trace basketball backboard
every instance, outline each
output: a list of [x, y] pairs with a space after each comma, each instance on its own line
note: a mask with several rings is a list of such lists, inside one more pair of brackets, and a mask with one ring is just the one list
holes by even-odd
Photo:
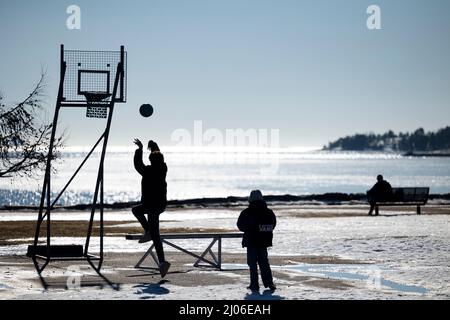
[[127, 94], [127, 55], [125, 51], [91, 51], [65, 50], [62, 46], [62, 61], [66, 66], [63, 87], [63, 92], [62, 101], [70, 103], [81, 103], [86, 102], [86, 93], [91, 94], [93, 93], [106, 96], [105, 101], [110, 101], [118, 68], [118, 63], [123, 62], [123, 73], [119, 78], [117, 92], [115, 98], [115, 102], [121, 103], [126, 102]]

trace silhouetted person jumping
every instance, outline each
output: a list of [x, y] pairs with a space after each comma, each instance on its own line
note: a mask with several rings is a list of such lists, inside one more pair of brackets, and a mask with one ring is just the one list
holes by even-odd
[[[139, 139], [135, 139], [134, 142], [138, 147], [134, 156], [134, 165], [137, 172], [142, 176], [141, 185], [141, 204], [132, 208], [133, 213], [144, 229], [145, 233], [139, 241], [140, 244], [152, 240], [155, 247], [159, 262], [159, 267], [162, 278], [166, 275], [170, 265], [165, 259], [162, 243], [160, 238], [159, 223], [159, 215], [166, 210], [167, 198], [167, 184], [166, 182], [167, 168], [164, 158], [157, 144], [150, 140], [147, 147], [152, 151], [149, 157], [151, 165], [146, 166], [143, 162], [143, 145]], [[148, 220], [146, 219], [145, 214], [148, 214]]]
[[242, 243], [242, 247], [247, 247], [247, 262], [250, 269], [250, 284], [247, 288], [253, 291], [259, 291], [258, 270], [258, 264], [261, 274], [261, 276], [264, 286], [274, 292], [276, 288], [273, 283], [273, 279], [268, 257], [267, 247], [272, 246], [273, 230], [276, 225], [276, 218], [274, 212], [268, 208], [266, 203], [263, 198], [261, 191], [257, 190], [253, 190], [250, 195], [249, 200], [249, 207], [242, 211], [238, 219], [237, 225], [239, 229], [244, 232]]
[[382, 175], [378, 175], [377, 178], [377, 182], [367, 193], [368, 200], [370, 205], [370, 209], [368, 215], [372, 215], [372, 213], [375, 207], [376, 207], [375, 214], [376, 215], [378, 215], [378, 206], [377, 208], [374, 203], [382, 201], [387, 201], [391, 199], [393, 194], [391, 185], [386, 181], [384, 180]]

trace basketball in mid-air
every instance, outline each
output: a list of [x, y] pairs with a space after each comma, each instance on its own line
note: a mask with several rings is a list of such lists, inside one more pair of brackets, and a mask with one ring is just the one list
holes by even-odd
[[154, 110], [153, 109], [152, 105], [148, 104], [142, 104], [139, 110], [140, 114], [144, 117], [150, 117], [153, 113]]

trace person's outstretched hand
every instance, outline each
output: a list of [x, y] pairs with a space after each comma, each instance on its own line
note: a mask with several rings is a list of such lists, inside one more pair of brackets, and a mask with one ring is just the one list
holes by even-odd
[[135, 144], [137, 145], [139, 149], [143, 149], [143, 145], [141, 141], [139, 139], [135, 139], [134, 141], [134, 145]]

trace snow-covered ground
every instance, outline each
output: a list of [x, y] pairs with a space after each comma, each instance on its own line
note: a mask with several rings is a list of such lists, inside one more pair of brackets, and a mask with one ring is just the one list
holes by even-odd
[[[217, 285], [198, 284], [194, 294], [173, 280], [168, 283], [123, 284], [119, 292], [106, 288], [102, 290], [88, 287], [76, 290], [53, 289], [43, 292], [40, 287], [30, 283], [29, 279], [36, 278], [36, 273], [30, 269], [21, 268], [21, 264], [29, 264], [28, 260], [18, 260], [14, 266], [9, 262], [2, 262], [1, 256], [24, 255], [27, 246], [22, 244], [0, 247], [0, 298], [55, 299], [92, 299], [96, 298], [145, 299], [343, 299], [398, 299], [405, 298], [450, 299], [450, 215], [416, 215], [411, 212], [397, 212], [376, 217], [363, 216], [304, 218], [301, 210], [331, 210], [325, 206], [314, 208], [281, 209], [277, 211], [278, 223], [274, 238], [274, 245], [269, 252], [269, 256], [289, 256], [292, 263], [272, 266], [275, 273], [285, 276], [276, 278], [278, 289], [274, 294], [265, 293], [255, 294], [245, 293], [245, 285], [248, 280], [248, 274], [219, 271], [206, 271], [217, 276], [235, 278], [230, 283]], [[236, 231], [235, 225], [239, 210], [227, 210], [193, 209], [168, 212], [161, 216], [163, 228], [184, 227], [223, 228]], [[134, 252], [145, 251], [147, 245], [139, 245], [132, 241], [127, 241], [120, 237], [106, 237], [105, 244], [107, 252]], [[299, 277], [309, 277], [315, 281], [340, 281], [352, 288], [309, 286], [295, 279]], [[348, 263], [331, 263], [313, 264], [301, 262], [303, 256], [333, 257], [354, 262]], [[245, 254], [238, 239], [226, 239], [223, 243], [223, 252]], [[208, 240], [178, 240], [177, 244], [192, 250], [205, 248]], [[83, 239], [71, 238], [56, 239], [54, 243], [83, 243]], [[108, 220], [123, 221], [128, 212], [116, 212]], [[341, 210], [365, 213], [367, 208], [350, 206]], [[246, 265], [228, 264], [225, 260], [224, 269], [243, 269]], [[119, 272], [106, 261], [104, 272]], [[16, 219], [26, 220], [27, 214], [21, 213]], [[93, 246], [94, 252], [97, 244], [94, 240]], [[9, 216], [9, 220], [14, 220], [14, 216]], [[167, 246], [168, 256], [171, 249]], [[35, 215], [30, 213], [30, 219]]]

